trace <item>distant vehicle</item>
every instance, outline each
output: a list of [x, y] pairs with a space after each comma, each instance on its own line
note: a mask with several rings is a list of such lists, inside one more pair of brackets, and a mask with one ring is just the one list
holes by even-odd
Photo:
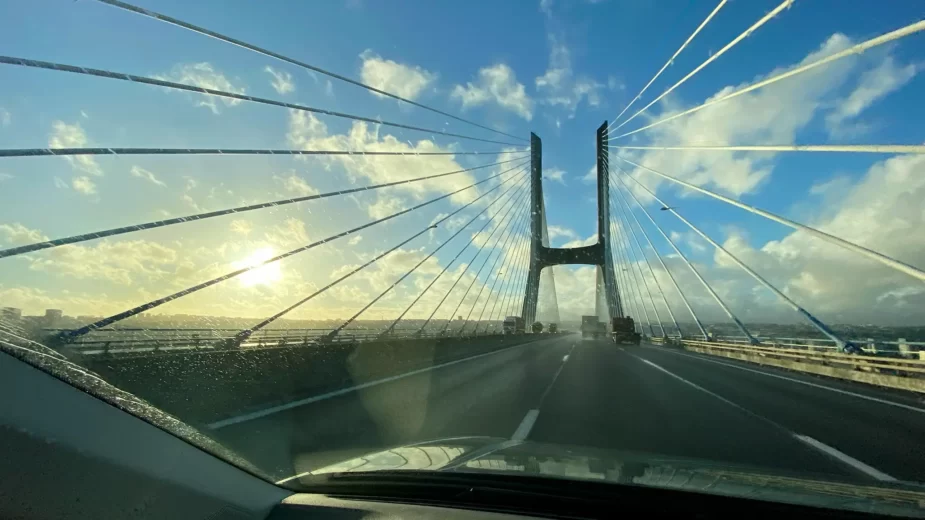
[[518, 316], [509, 316], [504, 319], [502, 326], [502, 332], [504, 335], [515, 334], [521, 334], [525, 333], [525, 322], [523, 318]]
[[556, 323], [550, 323], [547, 329], [549, 333], [554, 334], [558, 332], [558, 327]]
[[635, 329], [635, 325], [634, 320], [629, 316], [624, 317], [614, 317], [612, 320], [612, 335], [613, 339], [616, 344], [630, 344], [639, 345], [641, 342], [641, 335]]
[[537, 334], [542, 333], [544, 327], [542, 323], [538, 321], [537, 321], [533, 323], [532, 328], [533, 333]]
[[604, 330], [602, 335], [601, 324], [595, 314], [590, 316], [582, 316], [581, 329], [583, 339], [584, 338], [599, 338], [606, 334], [606, 324], [604, 324]]

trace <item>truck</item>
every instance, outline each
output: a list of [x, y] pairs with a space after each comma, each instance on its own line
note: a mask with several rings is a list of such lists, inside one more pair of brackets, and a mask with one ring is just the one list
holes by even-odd
[[558, 331], [558, 325], [555, 323], [550, 323], [547, 329], [550, 334], [556, 334]]
[[639, 345], [641, 342], [641, 335], [635, 329], [635, 325], [634, 320], [629, 316], [624, 317], [614, 317], [612, 320], [612, 335], [613, 341], [617, 344], [628, 344]]
[[[601, 337], [600, 323], [596, 315], [592, 315], [588, 316], [582, 316], [581, 327], [582, 338], [596, 338]], [[604, 324], [605, 330], [606, 335], [606, 324]]]
[[507, 316], [502, 323], [502, 333], [505, 335], [521, 334], [525, 333], [525, 320], [519, 316]]

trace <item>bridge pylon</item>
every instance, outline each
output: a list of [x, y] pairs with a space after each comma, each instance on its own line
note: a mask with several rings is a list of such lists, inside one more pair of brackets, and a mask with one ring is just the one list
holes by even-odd
[[544, 245], [542, 238], [546, 220], [542, 184], [542, 141], [537, 135], [531, 133], [531, 235], [530, 264], [527, 279], [522, 314], [527, 325], [535, 321], [539, 292], [540, 273], [543, 269], [557, 265], [593, 265], [598, 267], [598, 277], [603, 283], [595, 282], [597, 287], [596, 303], [602, 299], [606, 301], [607, 318], [623, 316], [623, 307], [615, 276], [611, 250], [611, 241], [609, 192], [608, 125], [606, 121], [596, 131], [597, 153], [597, 189], [598, 201], [597, 224], [597, 243], [577, 248], [554, 248]]

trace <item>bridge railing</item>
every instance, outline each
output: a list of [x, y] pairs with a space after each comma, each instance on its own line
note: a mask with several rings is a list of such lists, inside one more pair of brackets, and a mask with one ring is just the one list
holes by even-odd
[[[239, 329], [125, 329], [101, 330], [68, 345], [69, 349], [82, 355], [121, 354], [138, 354], [150, 352], [169, 352], [219, 349], [221, 342], [235, 337]], [[315, 329], [263, 329], [239, 344], [237, 348], [248, 349], [281, 348], [286, 347], [367, 342], [389, 338], [443, 338], [456, 334], [453, 330], [419, 330], [415, 328], [399, 329], [369, 329], [341, 330], [335, 336], [329, 334], [336, 329], [319, 328]], [[501, 328], [489, 326], [482, 330], [469, 330], [465, 337], [479, 337], [499, 334]], [[62, 329], [45, 329], [46, 334], [60, 333]]]
[[[916, 358], [886, 357], [868, 353], [860, 354], [850, 354], [826, 350], [818, 350], [815, 346], [805, 345], [807, 349], [762, 345], [758, 346], [724, 341], [710, 341], [684, 339], [670, 343], [694, 352], [783, 368], [796, 371], [821, 375], [886, 387], [925, 393], [925, 360]], [[665, 344], [664, 340], [656, 338], [651, 341], [656, 344]]]

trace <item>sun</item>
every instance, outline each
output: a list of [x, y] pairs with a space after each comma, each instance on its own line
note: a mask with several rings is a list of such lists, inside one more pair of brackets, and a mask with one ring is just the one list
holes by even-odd
[[[258, 285], [271, 285], [279, 281], [282, 277], [279, 262], [274, 262], [252, 269], [241, 274], [239, 278], [241, 285], [246, 287], [250, 287]], [[273, 248], [262, 248], [253, 252], [246, 258], [232, 264], [237, 269], [255, 266], [273, 257], [274, 253]]]

